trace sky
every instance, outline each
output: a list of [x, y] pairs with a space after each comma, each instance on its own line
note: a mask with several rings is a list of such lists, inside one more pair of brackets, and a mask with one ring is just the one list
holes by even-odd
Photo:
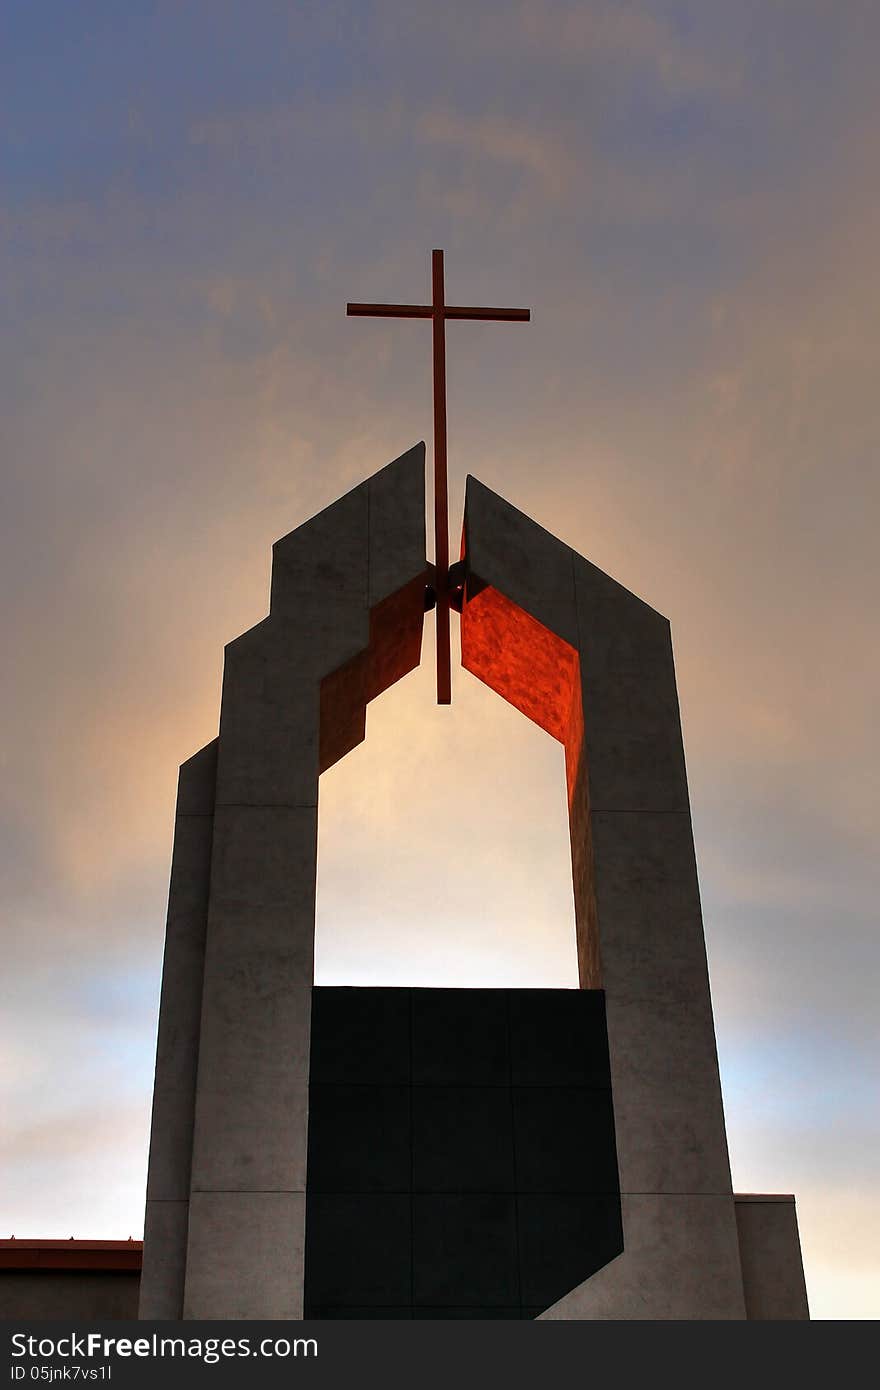
[[[431, 432], [429, 329], [421, 322], [346, 320], [346, 300], [424, 300], [432, 246], [445, 248], [449, 301], [530, 306], [530, 325], [456, 323], [448, 328], [451, 515], [458, 536], [465, 475], [471, 472], [671, 619], [735, 1190], [796, 1193], [811, 1315], [830, 1319], [880, 1316], [878, 810], [878, 442], [880, 8], [866, 0], [669, 0], [297, 0], [6, 2], [0, 22], [0, 435], [0, 573], [6, 645], [0, 678], [0, 906], [2, 937], [0, 1235], [122, 1237], [141, 1235], [154, 1050], [177, 766], [216, 735], [224, 644], [266, 615], [271, 543]], [[561, 747], [458, 667], [451, 709], [433, 704], [430, 625], [422, 665], [369, 708], [366, 742], [321, 778], [317, 944], [318, 983], [575, 986], [576, 964]]]

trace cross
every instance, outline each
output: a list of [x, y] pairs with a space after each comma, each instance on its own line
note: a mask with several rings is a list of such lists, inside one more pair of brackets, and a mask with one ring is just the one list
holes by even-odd
[[446, 369], [445, 326], [447, 320], [461, 319], [507, 321], [530, 321], [530, 310], [524, 309], [450, 306], [445, 301], [443, 250], [432, 251], [432, 304], [425, 305], [348, 303], [346, 315], [406, 318], [428, 318], [432, 320], [433, 340], [434, 480], [434, 500], [437, 640], [437, 700], [440, 705], [451, 704], [449, 549], [448, 532]]

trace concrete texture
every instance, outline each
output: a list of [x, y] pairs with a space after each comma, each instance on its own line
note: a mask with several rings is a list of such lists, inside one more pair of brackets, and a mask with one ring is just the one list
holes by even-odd
[[216, 739], [182, 765], [180, 769], [164, 955], [145, 1218], [145, 1249], [140, 1291], [140, 1317], [152, 1319], [179, 1319], [182, 1312], [203, 970], [212, 849], [217, 749]]
[[150, 1320], [178, 1320], [182, 1317], [183, 1305], [189, 1211], [189, 1193], [184, 1200], [155, 1199], [147, 1197], [144, 1226], [144, 1260], [141, 1274], [137, 1317]]
[[750, 1320], [807, 1320], [809, 1314], [794, 1196], [736, 1195], [735, 1206], [747, 1315]]
[[193, 1152], [192, 1191], [303, 1191], [305, 1182], [309, 1009], [313, 964], [314, 885], [317, 841], [317, 807], [257, 806], [217, 806]]
[[283, 539], [273, 549], [270, 615], [227, 647], [214, 779], [200, 793], [187, 763], [182, 771], [160, 1024], [145, 1240], [142, 1317], [203, 1318], [297, 1317], [301, 1315], [311, 990], [312, 986], [319, 775], [364, 738], [366, 703], [419, 663], [427, 570], [424, 527], [424, 446], [420, 444]]
[[724, 1195], [732, 1201], [728, 1154], [710, 1006], [705, 998], [687, 1004], [658, 1002], [649, 998], [623, 1001], [607, 995], [608, 1033], [612, 1064], [612, 1084], [621, 1190], [626, 1193]]
[[578, 950], [582, 987], [605, 989], [625, 1250], [611, 1264], [559, 1301], [546, 1316], [561, 1318], [744, 1318], [745, 1310], [669, 626], [666, 619], [475, 480], [468, 479], [465, 515], [466, 588], [462, 616], [462, 664], [565, 744]]
[[299, 1192], [193, 1192], [191, 1204], [186, 1292], [183, 1319], [300, 1319], [302, 1315], [303, 1256], [305, 1225], [305, 1193]]
[[678, 812], [689, 817], [689, 801], [669, 621], [580, 556], [572, 555], [578, 618], [578, 643], [581, 661], [584, 710], [591, 718], [583, 725], [591, 811]]
[[732, 1202], [728, 1196], [624, 1194], [622, 1200], [624, 1253], [540, 1315], [547, 1320], [733, 1320], [744, 1318], [742, 1287], [735, 1223], [731, 1223]]

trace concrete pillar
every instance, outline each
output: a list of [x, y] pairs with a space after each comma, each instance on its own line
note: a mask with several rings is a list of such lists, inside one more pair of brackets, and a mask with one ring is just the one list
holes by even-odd
[[744, 1318], [743, 1288], [716, 1050], [669, 625], [666, 619], [471, 477], [467, 485], [464, 551], [467, 577], [462, 620], [462, 664], [565, 744], [579, 964], [582, 987], [605, 989], [624, 1232], [624, 1253], [542, 1315], [548, 1318]]
[[212, 850], [217, 750], [216, 739], [180, 767], [166, 931], [152, 1116], [139, 1313], [140, 1318], [177, 1320], [182, 1317], [186, 1255], [192, 1145], [208, 901]]
[[794, 1195], [736, 1194], [735, 1206], [748, 1320], [808, 1320], [809, 1314]]
[[[424, 526], [424, 446], [420, 444], [274, 545], [269, 617], [227, 646], [209, 849], [202, 844], [202, 872], [208, 867], [206, 930], [197, 1045], [189, 1035], [182, 1040], [181, 1069], [197, 1067], [188, 1186], [179, 1197], [183, 1159], [175, 1166], [174, 1209], [149, 1209], [144, 1268], [153, 1262], [152, 1291], [142, 1302], [142, 1317], [179, 1306], [180, 1242], [186, 1240], [182, 1309], [183, 1318], [295, 1318], [301, 1316], [311, 988], [313, 981], [318, 775], [364, 738], [366, 703], [419, 663], [427, 571]], [[164, 1063], [158, 1069], [150, 1191], [158, 1192], [166, 1110], [175, 1108]], [[172, 1035], [164, 990], [159, 1036]], [[173, 1269], [160, 1270], [159, 1250], [174, 1251]], [[167, 1006], [173, 1012], [174, 989], [169, 979]], [[186, 986], [191, 1010], [195, 971]]]

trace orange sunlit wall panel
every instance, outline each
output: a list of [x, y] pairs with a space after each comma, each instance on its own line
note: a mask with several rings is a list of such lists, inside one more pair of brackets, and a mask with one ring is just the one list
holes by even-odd
[[579, 657], [574, 648], [497, 590], [487, 586], [474, 595], [465, 597], [461, 618], [462, 665], [565, 746], [569, 798], [571, 802], [583, 747], [583, 716]]

